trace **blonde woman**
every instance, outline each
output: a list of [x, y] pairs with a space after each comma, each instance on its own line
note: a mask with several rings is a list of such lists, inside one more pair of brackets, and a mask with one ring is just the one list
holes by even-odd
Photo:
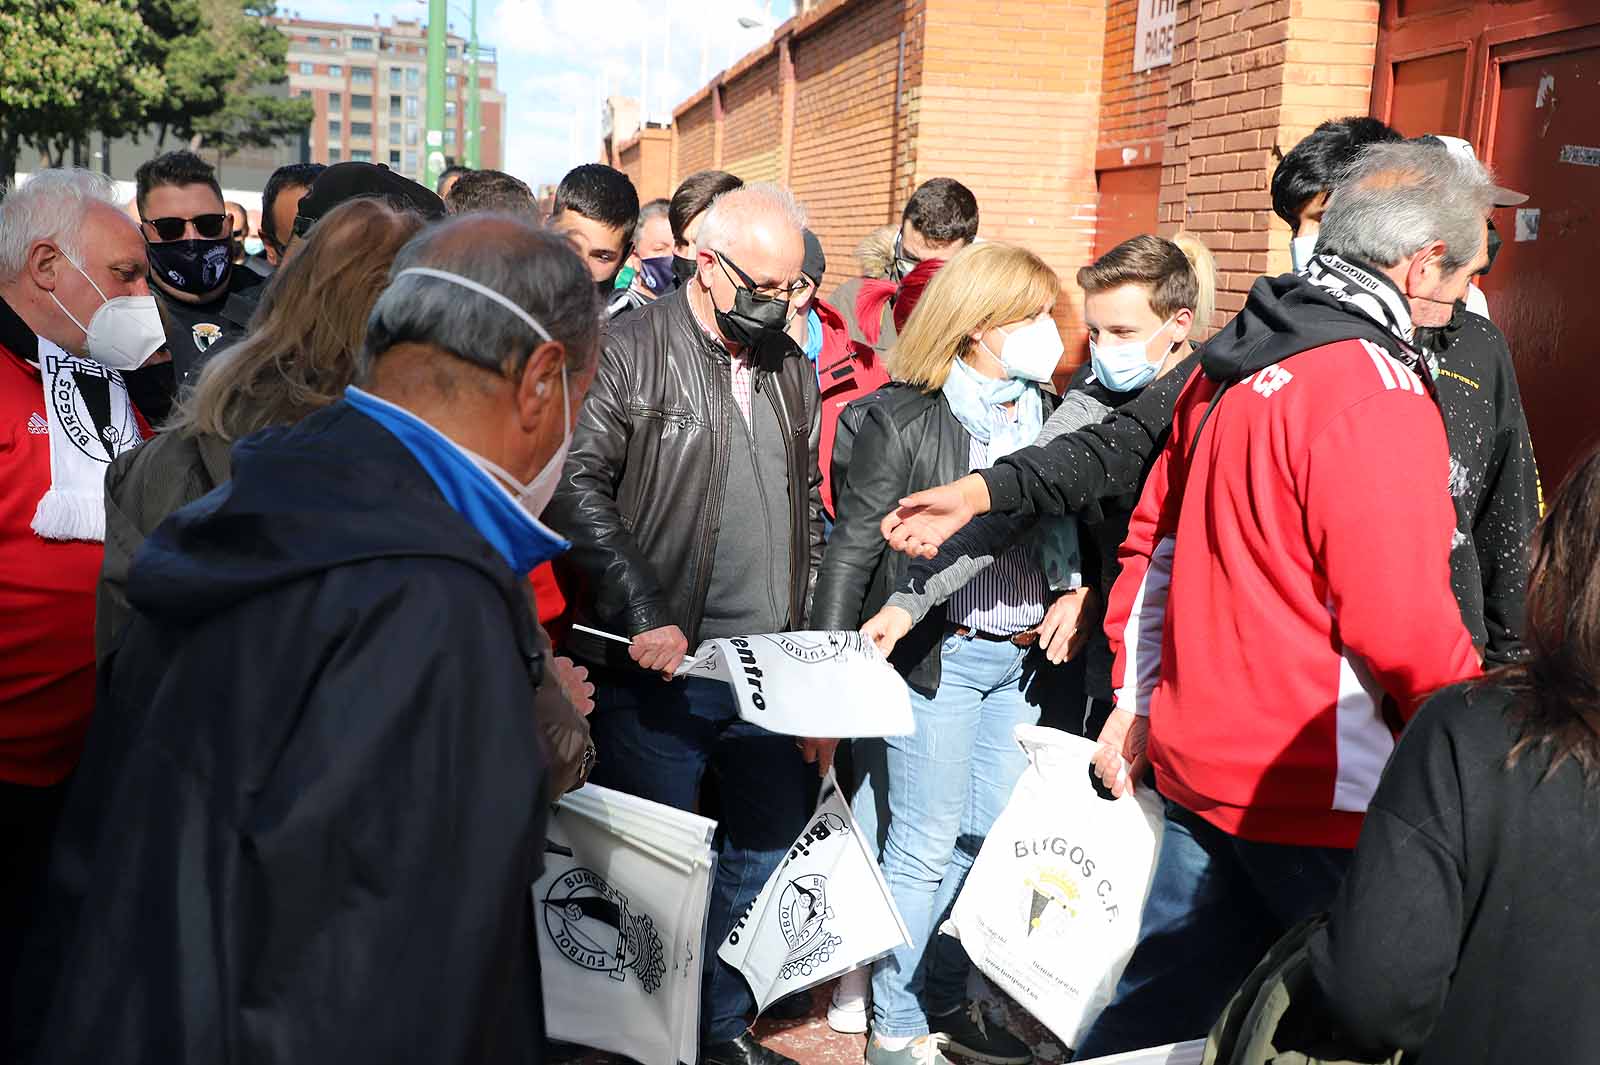
[[[1032, 650], [1051, 609], [1051, 592], [1035, 548], [1012, 547], [902, 639], [889, 659], [907, 679], [916, 720], [915, 735], [857, 744], [858, 762], [881, 763], [885, 770], [856, 797], [865, 822], [881, 825], [883, 870], [913, 941], [876, 964], [873, 976], [873, 1035], [865, 1056], [870, 1065], [939, 1065], [941, 1038], [958, 1052], [995, 1065], [1023, 1065], [1032, 1059], [1025, 1043], [981, 1017], [965, 996], [968, 962], [960, 945], [936, 933], [992, 823], [1026, 764], [1011, 735], [1015, 724], [1036, 722], [1040, 711], [1024, 693], [1028, 677], [1045, 663]], [[873, 615], [904, 575], [907, 558], [887, 550], [878, 525], [907, 493], [954, 479], [1033, 442], [1055, 402], [1040, 386], [1054, 374], [1064, 347], [1051, 315], [1061, 284], [1046, 263], [1022, 248], [986, 242], [961, 250], [934, 276], [888, 358], [892, 383], [848, 409], [833, 459], [838, 520], [820, 570], [812, 617], [816, 629], [855, 629]]]

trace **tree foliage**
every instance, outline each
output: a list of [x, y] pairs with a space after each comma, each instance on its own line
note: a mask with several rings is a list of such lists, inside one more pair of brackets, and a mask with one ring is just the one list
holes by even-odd
[[0, 4], [0, 183], [8, 183], [23, 145], [30, 142], [58, 161], [66, 148], [96, 131], [123, 132], [139, 122], [166, 90], [161, 66], [148, 62], [149, 31], [139, 15], [137, 0], [6, 0]]
[[69, 147], [98, 132], [117, 137], [147, 127], [226, 154], [244, 147], [266, 147], [303, 130], [313, 119], [311, 104], [272, 90], [286, 81], [287, 38], [272, 25], [273, 0], [0, 0], [0, 187], [8, 182], [24, 145], [32, 145], [58, 164]]

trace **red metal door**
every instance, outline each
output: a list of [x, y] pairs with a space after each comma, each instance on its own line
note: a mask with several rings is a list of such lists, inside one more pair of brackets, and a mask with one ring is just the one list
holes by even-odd
[[1495, 225], [1506, 242], [1485, 284], [1491, 315], [1509, 339], [1545, 485], [1555, 485], [1600, 431], [1595, 395], [1600, 392], [1600, 300], [1594, 297], [1578, 252], [1600, 246], [1600, 164], [1600, 132], [1600, 3], [1595, 0], [1382, 0], [1371, 112], [1407, 135], [1454, 132], [1469, 139], [1506, 185], [1531, 194], [1524, 208], [1496, 210]]
[[1531, 195], [1526, 206], [1496, 211], [1496, 225], [1506, 241], [1484, 286], [1492, 317], [1510, 341], [1545, 484], [1555, 485], [1600, 431], [1600, 309], [1591, 274], [1600, 237], [1600, 27], [1509, 43], [1493, 49], [1486, 137], [1493, 164], [1504, 184]]

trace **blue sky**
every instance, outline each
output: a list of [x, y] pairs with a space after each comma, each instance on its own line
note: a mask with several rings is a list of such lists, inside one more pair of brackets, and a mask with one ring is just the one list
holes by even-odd
[[[479, 43], [498, 48], [500, 86], [507, 96], [507, 170], [533, 184], [557, 181], [571, 166], [597, 158], [601, 102], [605, 95], [640, 96], [642, 79], [648, 92], [650, 117], [666, 121], [673, 106], [716, 73], [770, 36], [771, 29], [793, 13], [792, 0], [478, 0]], [[280, 0], [279, 14], [370, 24], [375, 14], [383, 19], [425, 17], [428, 8], [417, 0]], [[452, 30], [466, 36], [467, 18], [452, 11]], [[763, 20], [766, 28], [742, 29], [739, 17]], [[450, 0], [452, 8], [469, 11], [469, 0]]]

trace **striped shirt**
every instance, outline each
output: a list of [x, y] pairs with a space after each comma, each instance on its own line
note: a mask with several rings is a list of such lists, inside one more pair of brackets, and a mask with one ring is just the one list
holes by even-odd
[[[1036, 627], [1043, 619], [1046, 611], [1047, 587], [1043, 571], [1028, 546], [1014, 545], [998, 556], [993, 565], [980, 572], [952, 595], [948, 603], [947, 616], [951, 623], [992, 635], [1009, 636]], [[987, 445], [972, 437], [970, 441], [969, 461], [973, 471], [991, 466]]]

